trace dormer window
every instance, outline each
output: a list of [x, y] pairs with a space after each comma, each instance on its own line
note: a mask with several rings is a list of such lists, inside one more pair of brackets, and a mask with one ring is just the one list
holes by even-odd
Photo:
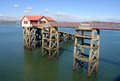
[[28, 21], [24, 21], [24, 24], [28, 24]]

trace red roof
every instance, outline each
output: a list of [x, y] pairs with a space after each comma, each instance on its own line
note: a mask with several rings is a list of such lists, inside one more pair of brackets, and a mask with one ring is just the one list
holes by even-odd
[[49, 21], [54, 21], [51, 17], [45, 16], [44, 17]]
[[38, 20], [43, 16], [24, 16], [29, 20]]
[[54, 20], [50, 17], [44, 16], [25, 16], [21, 19], [22, 21], [25, 17], [29, 20], [33, 20], [37, 21], [41, 19], [41, 18], [45, 18], [49, 21], [53, 21]]

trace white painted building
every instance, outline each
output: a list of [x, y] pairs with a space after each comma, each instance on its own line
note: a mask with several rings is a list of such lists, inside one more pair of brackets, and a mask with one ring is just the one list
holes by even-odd
[[37, 24], [44, 24], [48, 22], [53, 22], [53, 19], [51, 17], [43, 16], [24, 16], [21, 21], [22, 25], [22, 27], [30, 27], [37, 26]]

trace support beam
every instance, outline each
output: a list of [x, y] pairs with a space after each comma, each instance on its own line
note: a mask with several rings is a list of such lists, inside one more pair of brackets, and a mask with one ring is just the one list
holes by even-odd
[[74, 40], [74, 35], [64, 32], [59, 32], [60, 42], [67, 42], [69, 40]]

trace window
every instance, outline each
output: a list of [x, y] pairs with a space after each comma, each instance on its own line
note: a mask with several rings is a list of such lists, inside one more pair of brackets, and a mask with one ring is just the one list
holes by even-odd
[[47, 22], [45, 21], [40, 21], [40, 24], [45, 24]]
[[24, 24], [28, 24], [28, 21], [24, 21]]

